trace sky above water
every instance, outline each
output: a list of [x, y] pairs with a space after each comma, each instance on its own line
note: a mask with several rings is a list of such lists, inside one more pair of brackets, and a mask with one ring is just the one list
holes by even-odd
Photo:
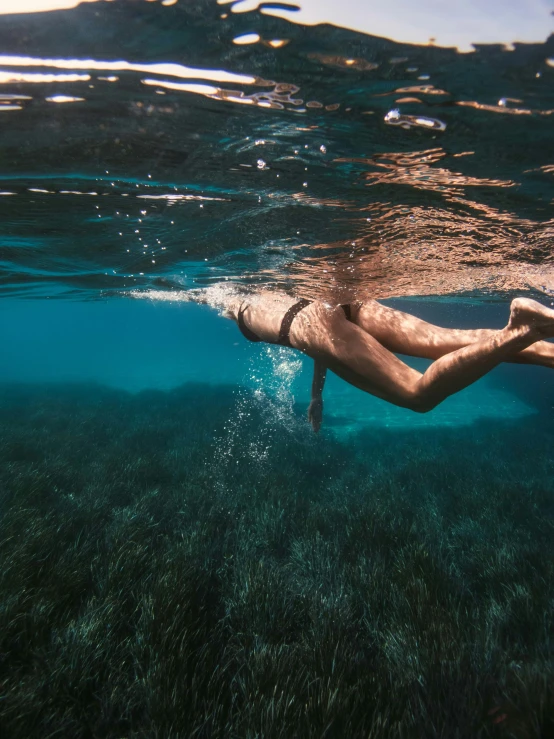
[[[405, 43], [422, 44], [430, 42], [440, 46], [455, 46], [461, 51], [472, 51], [472, 44], [511, 44], [515, 42], [542, 43], [554, 30], [554, 3], [550, 0], [460, 0], [420, 0], [416, 3], [411, 0], [389, 0], [385, 3], [368, 0], [296, 0], [291, 9], [264, 7], [260, 0], [213, 0], [220, 6], [227, 7], [234, 13], [245, 13], [260, 9], [262, 13], [309, 25], [325, 23]], [[0, 0], [0, 14], [41, 12], [74, 8], [80, 4], [79, 0]], [[174, 5], [184, 0], [149, 0], [167, 6]], [[86, 2], [117, 2], [117, 0], [82, 0]], [[280, 6], [290, 4], [284, 1]]]

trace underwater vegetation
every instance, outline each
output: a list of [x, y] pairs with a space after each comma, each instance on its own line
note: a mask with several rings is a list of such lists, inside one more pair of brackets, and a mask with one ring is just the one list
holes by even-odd
[[[554, 428], [546, 423], [490, 424], [459, 430], [366, 433], [346, 443], [310, 434], [304, 421], [277, 424], [274, 410], [241, 388], [189, 384], [175, 391], [132, 394], [96, 386], [10, 386], [0, 387], [0, 732], [3, 737], [141, 738], [446, 737], [554, 737]], [[268, 432], [267, 414], [272, 415], [273, 431]]]

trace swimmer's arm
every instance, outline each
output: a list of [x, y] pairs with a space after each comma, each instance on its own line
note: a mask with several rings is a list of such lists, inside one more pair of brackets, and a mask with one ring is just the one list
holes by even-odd
[[326, 377], [327, 368], [316, 360], [314, 360], [314, 370], [312, 383], [311, 400], [308, 410], [308, 418], [316, 434], [321, 426], [323, 411], [323, 405], [322, 394]]
[[327, 369], [325, 365], [321, 364], [318, 360], [314, 360], [314, 370], [312, 384], [312, 399], [317, 398], [321, 398], [325, 382]]

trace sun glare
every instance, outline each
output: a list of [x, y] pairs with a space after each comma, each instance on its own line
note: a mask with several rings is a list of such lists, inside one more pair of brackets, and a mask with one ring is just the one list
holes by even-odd
[[95, 2], [98, 0], [3, 0], [0, 4], [0, 15], [5, 14], [12, 14], [29, 13], [44, 12], [56, 10], [65, 10], [74, 8], [83, 2]]

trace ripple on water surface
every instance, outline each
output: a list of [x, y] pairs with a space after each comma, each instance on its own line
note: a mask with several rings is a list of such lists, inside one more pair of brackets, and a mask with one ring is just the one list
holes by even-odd
[[244, 1], [78, 2], [71, 0], [7, 0], [0, 15], [0, 109], [4, 149], [0, 204], [1, 289], [7, 294], [94, 295], [140, 289], [175, 290], [227, 281], [289, 289], [299, 294], [339, 301], [357, 296], [470, 293], [494, 294], [531, 289], [554, 292], [552, 257], [554, 145], [552, 135], [554, 56], [550, 10], [540, 2], [524, 10], [515, 2], [499, 11], [495, 2], [470, 14], [460, 5], [448, 6], [448, 17], [432, 4], [395, 1], [380, 9], [361, 9], [355, 0], [331, 4], [312, 0], [274, 5]]

